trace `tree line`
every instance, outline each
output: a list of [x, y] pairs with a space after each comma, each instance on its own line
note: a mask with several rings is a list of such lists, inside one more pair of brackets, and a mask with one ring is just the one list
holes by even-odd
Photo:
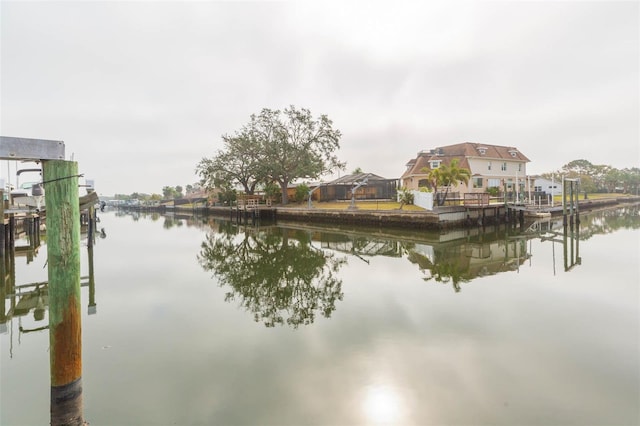
[[583, 159], [578, 159], [565, 164], [560, 170], [542, 174], [542, 177], [546, 179], [558, 178], [562, 176], [566, 178], [579, 178], [581, 190], [591, 193], [607, 193], [620, 192], [638, 195], [640, 188], [640, 168], [636, 167], [620, 169], [607, 165], [594, 165], [590, 161]]
[[164, 186], [162, 189], [162, 194], [156, 193], [148, 194], [146, 193], [134, 192], [130, 194], [115, 194], [114, 198], [121, 200], [157, 201], [179, 199], [187, 197], [191, 194], [195, 193], [201, 190], [200, 184], [188, 184], [184, 187], [180, 185], [174, 186]]

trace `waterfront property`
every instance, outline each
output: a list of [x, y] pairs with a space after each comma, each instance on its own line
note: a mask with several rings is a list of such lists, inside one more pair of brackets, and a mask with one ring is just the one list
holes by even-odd
[[415, 158], [407, 162], [405, 171], [401, 177], [402, 186], [410, 190], [417, 190], [430, 187], [428, 176], [430, 171], [449, 164], [454, 160], [458, 160], [458, 167], [468, 169], [471, 173], [471, 178], [467, 184], [458, 183], [450, 188], [450, 192], [469, 193], [485, 192], [490, 188], [496, 188], [500, 191], [517, 192], [524, 192], [526, 171], [526, 164], [531, 161], [515, 147], [511, 147], [477, 143], [466, 142], [457, 144], [440, 147], [433, 149], [420, 151]]
[[[314, 203], [313, 207], [301, 206], [273, 206], [265, 203], [261, 196], [244, 196], [235, 206], [177, 206], [171, 211], [226, 217], [236, 222], [256, 224], [263, 220], [287, 219], [300, 222], [363, 225], [387, 228], [431, 229], [436, 230], [457, 228], [462, 229], [501, 223], [510, 223], [523, 227], [540, 217], [563, 216], [568, 223], [579, 220], [579, 213], [606, 207], [631, 204], [640, 202], [640, 197], [628, 196], [591, 199], [578, 199], [578, 195], [575, 191], [565, 204], [560, 202], [555, 205], [517, 204], [504, 201], [490, 203], [487, 193], [466, 194], [462, 204], [435, 208], [431, 210], [405, 210], [384, 208], [389, 203], [381, 202], [383, 208], [379, 209], [377, 200], [357, 203], [358, 208], [350, 209], [351, 203], [329, 203], [333, 208], [324, 208], [322, 203]], [[122, 205], [118, 208], [144, 212], [157, 212], [162, 213], [168, 210], [161, 206]], [[244, 198], [252, 199], [253, 202], [245, 201]], [[341, 204], [342, 208], [334, 207]]]
[[537, 176], [533, 178], [533, 188], [534, 192], [539, 193], [543, 193], [550, 196], [558, 196], [562, 195], [562, 181], [560, 176], [558, 180], [551, 180]]

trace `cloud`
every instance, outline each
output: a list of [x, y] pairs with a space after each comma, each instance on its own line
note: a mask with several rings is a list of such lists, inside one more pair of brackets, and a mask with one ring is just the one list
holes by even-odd
[[639, 165], [639, 73], [638, 3], [546, 2], [400, 2], [342, 3], [148, 2], [29, 3], [3, 2], [1, 18], [1, 68], [0, 122], [3, 135], [65, 140], [68, 153], [74, 152], [95, 178], [99, 193], [160, 192], [163, 186], [197, 182], [193, 168], [202, 157], [213, 155], [221, 145], [220, 135], [234, 132], [263, 107], [278, 109], [293, 105], [309, 108], [314, 115], [327, 114], [344, 135], [339, 156], [351, 166], [378, 172], [386, 177], [399, 177], [408, 158], [420, 150], [469, 140], [518, 147], [530, 157], [529, 172], [549, 172], [578, 157], [620, 168]]

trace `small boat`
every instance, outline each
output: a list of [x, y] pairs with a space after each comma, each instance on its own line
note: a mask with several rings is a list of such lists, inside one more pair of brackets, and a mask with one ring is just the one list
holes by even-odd
[[[16, 172], [17, 178], [18, 188], [10, 191], [10, 204], [16, 207], [20, 207], [34, 209], [39, 212], [45, 211], [45, 193], [42, 181], [42, 172], [40, 168], [20, 169]], [[80, 211], [86, 209], [92, 205], [99, 203], [99, 198], [97, 193], [95, 192], [93, 180], [86, 180], [84, 184], [79, 184], [79, 187], [84, 187], [86, 190], [86, 195], [79, 195]], [[24, 173], [38, 173], [38, 180], [34, 181], [33, 180], [20, 184], [20, 175]]]
[[[41, 168], [36, 169], [22, 169], [17, 171], [17, 188], [10, 191], [10, 203], [17, 207], [35, 208], [38, 212], [44, 209], [44, 189], [41, 180]], [[20, 175], [24, 173], [38, 173], [38, 180], [33, 182], [33, 180], [20, 184]]]

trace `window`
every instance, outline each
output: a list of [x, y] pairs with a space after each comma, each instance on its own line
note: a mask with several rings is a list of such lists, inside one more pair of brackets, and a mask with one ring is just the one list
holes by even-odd
[[518, 166], [518, 171], [522, 171], [522, 163], [519, 163]]
[[500, 179], [488, 179], [488, 186], [489, 188], [494, 187], [500, 187]]
[[483, 186], [483, 178], [481, 177], [476, 177], [474, 178], [473, 179], [473, 188], [482, 188]]
[[507, 190], [511, 190], [515, 187], [513, 181], [513, 179], [509, 178], [508, 180], [507, 178], [506, 186]]
[[435, 169], [439, 168], [441, 161], [442, 160], [434, 160], [430, 161], [430, 167], [431, 169]]
[[501, 170], [504, 171], [508, 170], [507, 169], [507, 163], [505, 162], [503, 162], [501, 166]]
[[487, 164], [488, 166], [488, 170], [491, 170], [492, 166], [492, 164], [490, 160]]
[[418, 187], [428, 187], [428, 180], [426, 179], [420, 179], [418, 182]]

